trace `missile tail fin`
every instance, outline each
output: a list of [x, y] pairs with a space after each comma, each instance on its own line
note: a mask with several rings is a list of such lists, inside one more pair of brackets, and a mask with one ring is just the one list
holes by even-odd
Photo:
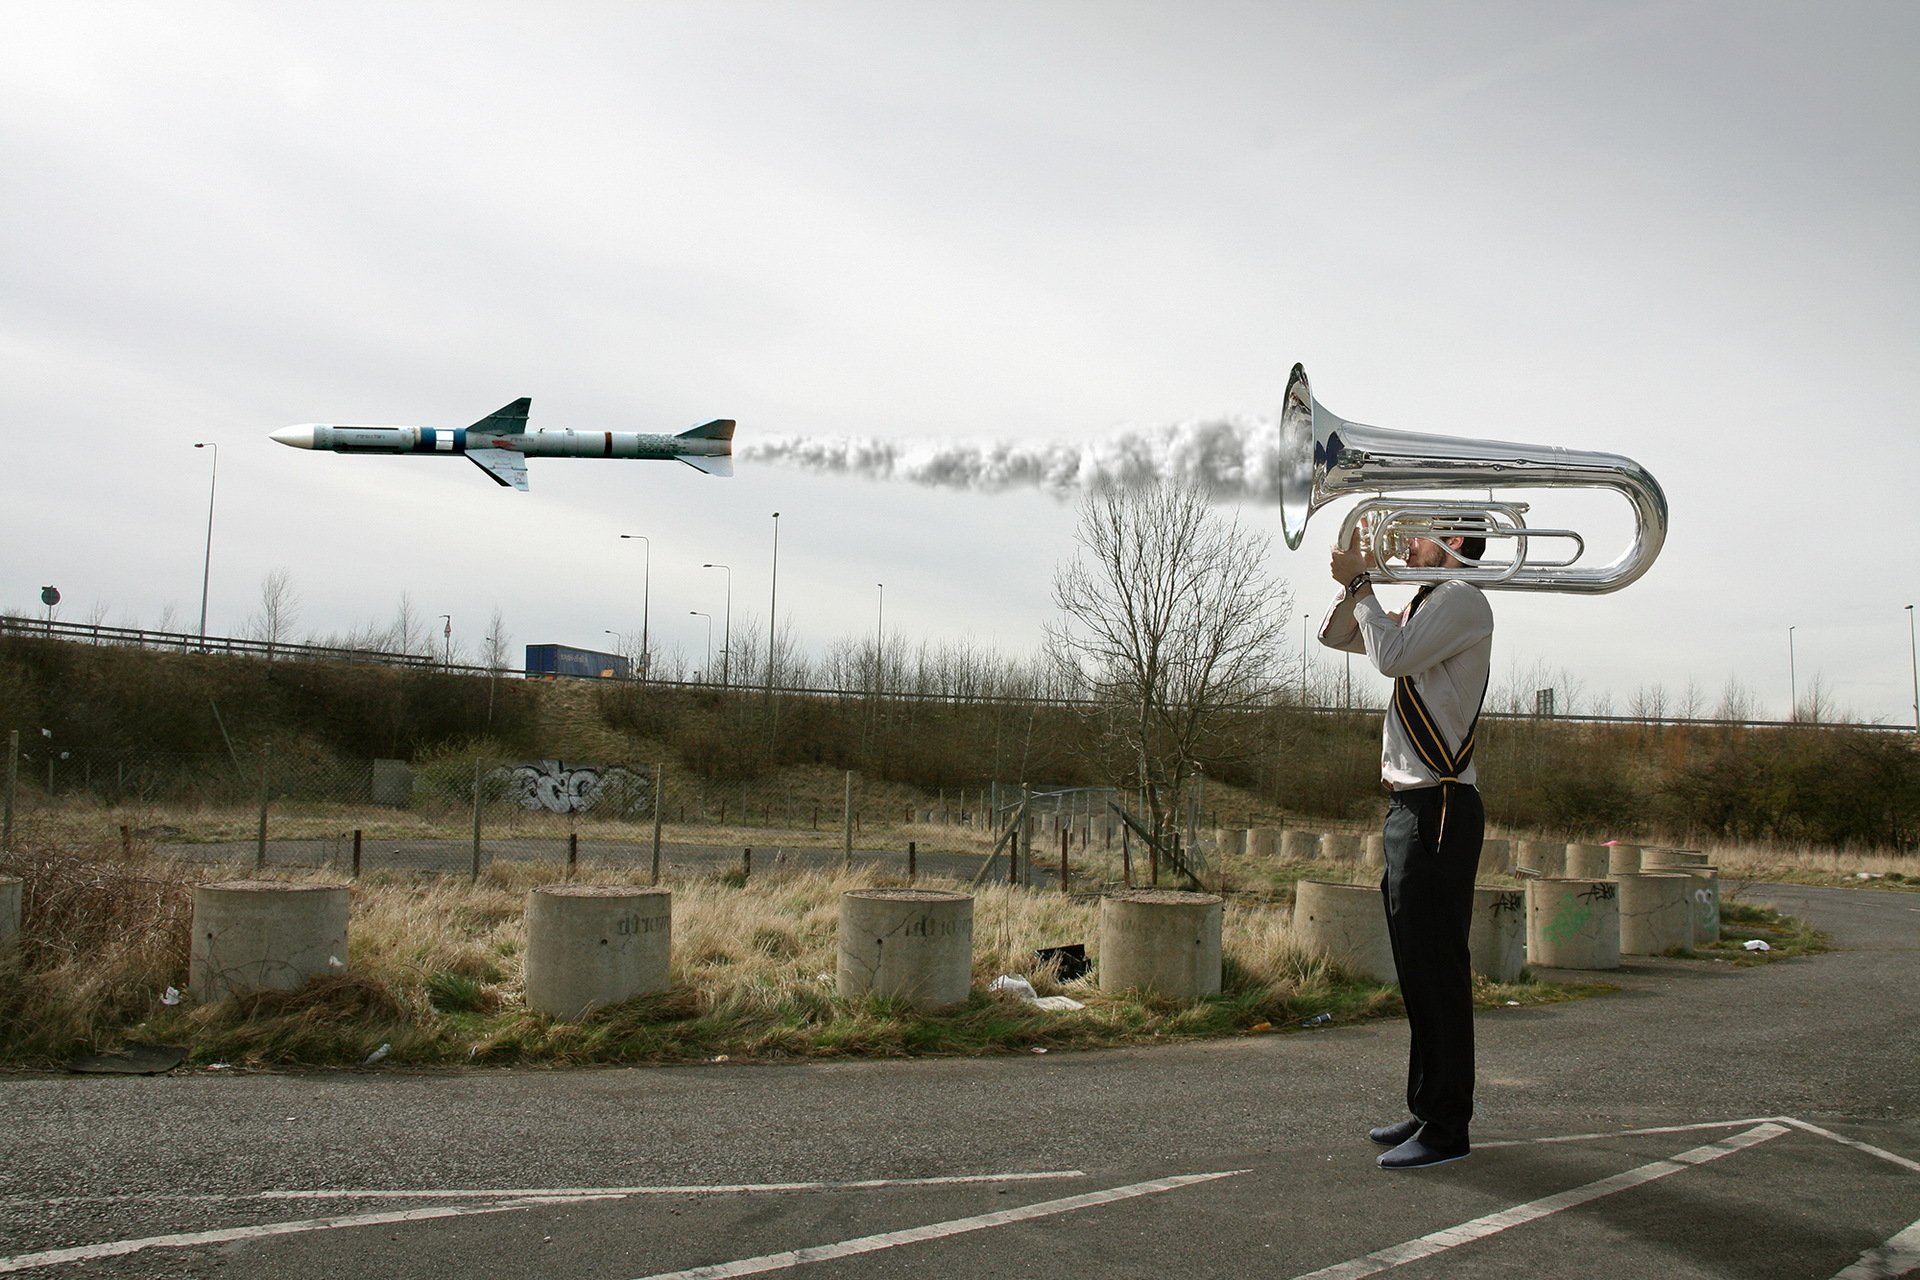
[[733, 473], [731, 456], [676, 455], [679, 460], [708, 474], [720, 477], [731, 477]]
[[713, 440], [732, 441], [736, 424], [735, 420], [725, 419], [716, 419], [679, 434], [678, 439]]
[[478, 466], [500, 486], [514, 488], [524, 492], [528, 491], [528, 481], [524, 455], [509, 449], [482, 448], [468, 450], [464, 455]]
[[500, 435], [524, 433], [530, 410], [530, 397], [523, 397], [505, 406], [491, 415], [474, 424], [469, 430]]

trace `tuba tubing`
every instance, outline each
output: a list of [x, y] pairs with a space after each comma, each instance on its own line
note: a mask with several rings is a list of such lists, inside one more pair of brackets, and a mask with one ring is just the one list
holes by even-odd
[[[1326, 504], [1351, 496], [1377, 496], [1395, 492], [1505, 488], [1608, 488], [1622, 495], [1635, 511], [1635, 540], [1620, 556], [1605, 565], [1590, 567], [1563, 564], [1526, 566], [1500, 577], [1482, 577], [1480, 585], [1505, 589], [1597, 594], [1618, 590], [1641, 577], [1655, 560], [1667, 536], [1668, 508], [1664, 492], [1651, 474], [1633, 459], [1610, 453], [1391, 430], [1342, 419], [1314, 400], [1303, 365], [1292, 368], [1281, 418], [1278, 465], [1283, 535], [1289, 549], [1299, 549], [1310, 515]], [[1473, 580], [1472, 572], [1452, 574]]]

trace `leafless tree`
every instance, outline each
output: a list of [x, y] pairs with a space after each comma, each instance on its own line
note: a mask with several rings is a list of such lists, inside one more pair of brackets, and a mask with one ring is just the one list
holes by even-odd
[[509, 636], [505, 629], [503, 611], [496, 605], [490, 616], [487, 633], [484, 639], [484, 654], [483, 663], [491, 672], [510, 669], [509, 652]]
[[1176, 827], [1178, 798], [1229, 709], [1267, 700], [1288, 677], [1285, 639], [1292, 610], [1290, 595], [1266, 573], [1270, 541], [1215, 513], [1199, 491], [1185, 486], [1095, 490], [1082, 503], [1076, 534], [1078, 553], [1056, 570], [1052, 592], [1061, 617], [1047, 627], [1047, 650], [1062, 687], [1082, 687], [1096, 704], [1087, 725], [1107, 740], [1098, 745], [1114, 785], [1142, 793], [1151, 830], [1169, 835]]
[[258, 610], [247, 622], [247, 635], [253, 639], [267, 643], [267, 658], [272, 661], [274, 647], [286, 642], [298, 618], [299, 604], [288, 570], [281, 568], [272, 571], [262, 580]]

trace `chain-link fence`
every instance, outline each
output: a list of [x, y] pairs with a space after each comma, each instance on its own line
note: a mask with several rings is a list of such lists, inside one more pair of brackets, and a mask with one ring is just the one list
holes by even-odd
[[475, 876], [495, 860], [637, 869], [650, 875], [746, 874], [859, 865], [898, 875], [935, 875], [956, 880], [1008, 879], [1038, 887], [1085, 888], [1148, 882], [1197, 862], [1197, 796], [1181, 807], [1184, 831], [1168, 854], [1148, 843], [1139, 796], [1110, 789], [993, 782], [928, 789], [883, 783], [829, 768], [797, 769], [755, 779], [717, 778], [662, 761], [517, 759], [445, 752], [423, 760], [351, 759], [271, 745], [217, 755], [84, 758], [15, 746], [4, 781], [4, 839], [23, 824], [229, 867], [323, 866], [343, 874], [426, 873]]

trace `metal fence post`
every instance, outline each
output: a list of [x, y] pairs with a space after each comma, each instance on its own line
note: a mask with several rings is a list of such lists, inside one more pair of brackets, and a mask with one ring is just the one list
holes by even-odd
[[358, 880], [361, 874], [362, 852], [362, 829], [356, 828], [353, 832], [352, 859], [352, 879]]
[[916, 880], [917, 864], [917, 842], [909, 840], [908, 845], [908, 877], [910, 885]]
[[476, 883], [480, 872], [481, 858], [481, 838], [482, 822], [481, 809], [482, 799], [481, 788], [482, 762], [476, 758], [474, 769], [472, 850], [470, 881]]
[[265, 866], [269, 800], [271, 749], [270, 741], [263, 754], [261, 773], [261, 784], [255, 870], [260, 870]]
[[845, 796], [843, 820], [843, 871], [850, 868], [851, 860], [853, 829], [853, 796], [854, 774], [849, 769], [845, 776]]
[[4, 797], [4, 809], [0, 816], [0, 851], [12, 852], [12, 833], [16, 799], [19, 751], [19, 731], [13, 730], [8, 733], [7, 756]]
[[655, 885], [659, 884], [661, 865], [664, 786], [664, 761], [655, 764], [654, 817], [652, 841], [652, 872], [651, 883]]

